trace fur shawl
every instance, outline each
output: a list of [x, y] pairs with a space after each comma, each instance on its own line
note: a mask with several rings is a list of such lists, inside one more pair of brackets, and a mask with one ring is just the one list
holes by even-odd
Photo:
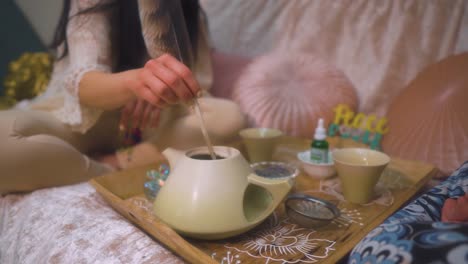
[[207, 30], [205, 21], [201, 19], [199, 25], [199, 34], [196, 55], [198, 61], [194, 62], [194, 57], [192, 53], [192, 49], [185, 24], [182, 8], [179, 0], [138, 0], [139, 9], [139, 13], [144, 41], [150, 57], [155, 58], [165, 53], [169, 53], [186, 64], [194, 70], [197, 78], [204, 89], [210, 88], [212, 81], [212, 73], [209, 47], [207, 39]]

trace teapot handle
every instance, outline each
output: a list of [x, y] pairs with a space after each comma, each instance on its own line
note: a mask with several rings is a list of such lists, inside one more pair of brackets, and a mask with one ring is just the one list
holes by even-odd
[[267, 190], [272, 196], [272, 201], [266, 210], [258, 217], [253, 221], [261, 221], [269, 215], [276, 209], [279, 204], [285, 197], [291, 189], [293, 185], [294, 179], [283, 179], [279, 180], [275, 179], [268, 179], [264, 177], [261, 177], [253, 173], [248, 176], [248, 183], [259, 186]]

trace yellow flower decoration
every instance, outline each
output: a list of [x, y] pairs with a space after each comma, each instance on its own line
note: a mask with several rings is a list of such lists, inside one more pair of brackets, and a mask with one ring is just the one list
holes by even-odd
[[44, 52], [33, 53], [27, 52], [20, 56], [17, 60], [10, 62], [6, 78], [4, 79], [5, 95], [1, 100], [9, 106], [10, 106], [21, 100], [35, 97], [44, 91], [50, 79], [53, 65], [53, 56]]

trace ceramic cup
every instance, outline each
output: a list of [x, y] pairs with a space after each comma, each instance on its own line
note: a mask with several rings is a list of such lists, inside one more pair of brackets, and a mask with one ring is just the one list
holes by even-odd
[[269, 128], [248, 128], [240, 131], [239, 133], [243, 141], [245, 147], [247, 151], [248, 158], [251, 163], [266, 161], [271, 161], [275, 146], [278, 140], [283, 134], [280, 130]]
[[380, 177], [383, 171], [390, 161], [390, 157], [382, 152], [361, 148], [344, 148], [334, 150], [332, 154], [335, 165], [341, 184], [344, 197], [346, 200], [352, 203], [363, 204], [370, 202], [373, 198], [374, 194], [374, 188]]

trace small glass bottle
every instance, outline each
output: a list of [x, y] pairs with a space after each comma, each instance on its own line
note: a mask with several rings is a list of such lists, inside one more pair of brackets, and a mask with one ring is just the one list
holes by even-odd
[[313, 162], [318, 163], [328, 163], [328, 157], [329, 145], [327, 141], [326, 140], [326, 130], [324, 127], [324, 122], [322, 118], [321, 117], [318, 121], [318, 125], [315, 131], [314, 138], [311, 144], [310, 154], [310, 158]]

